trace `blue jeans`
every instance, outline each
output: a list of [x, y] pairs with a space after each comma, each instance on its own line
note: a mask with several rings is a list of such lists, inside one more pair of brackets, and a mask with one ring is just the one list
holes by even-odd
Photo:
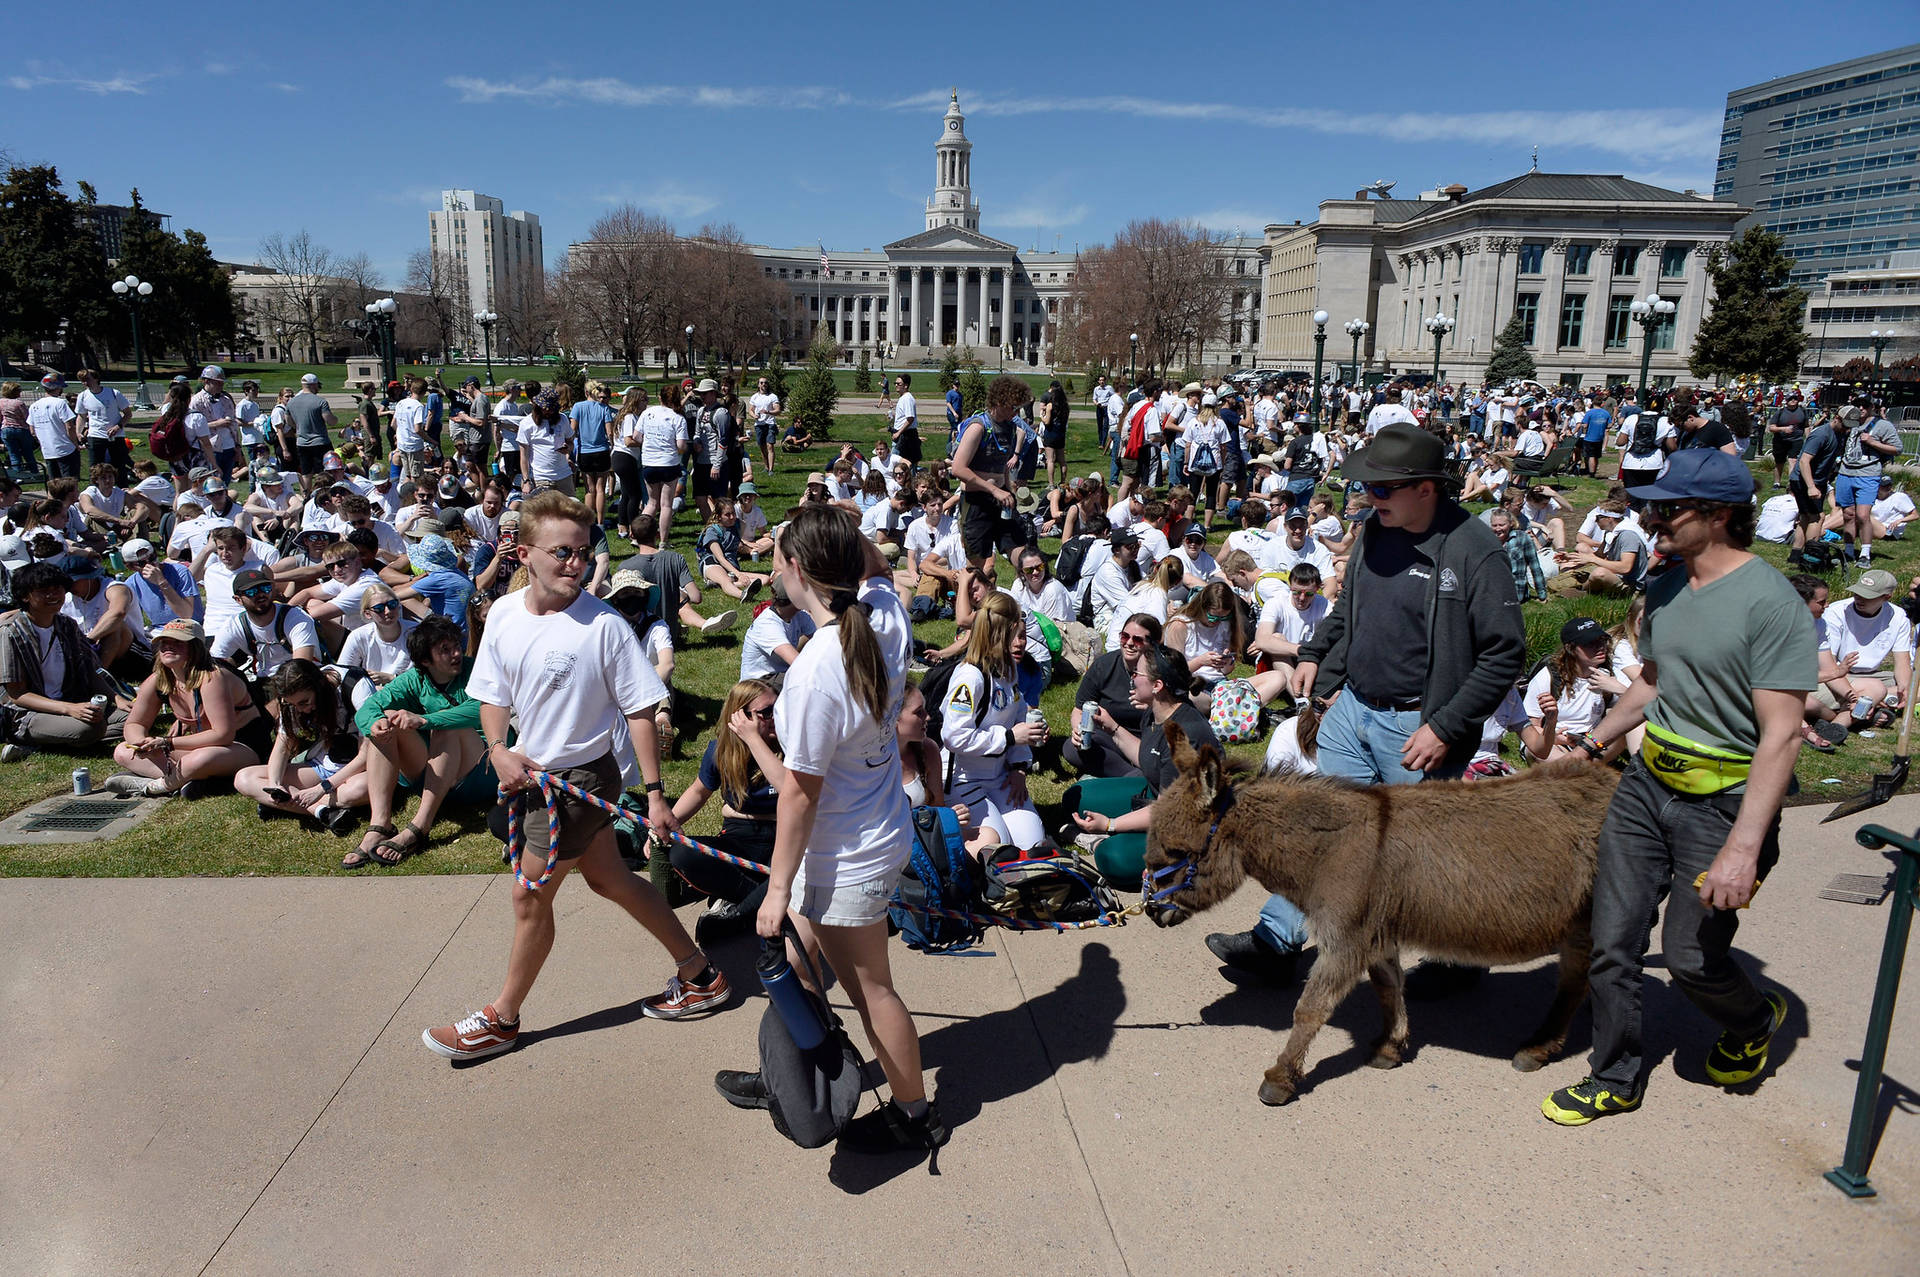
[[[1430, 773], [1413, 772], [1400, 765], [1400, 751], [1421, 724], [1420, 710], [1396, 711], [1373, 708], [1347, 688], [1321, 721], [1317, 760], [1320, 772], [1366, 784], [1415, 784], [1428, 777], [1449, 778], [1459, 775], [1459, 769], [1449, 768]], [[1276, 893], [1263, 906], [1253, 934], [1280, 952], [1298, 951], [1307, 937], [1302, 913], [1293, 903]]]
[[[1726, 1030], [1742, 1038], [1756, 1037], [1771, 1025], [1772, 1009], [1729, 952], [1740, 921], [1736, 911], [1707, 908], [1692, 883], [1711, 865], [1730, 831], [1739, 801], [1737, 796], [1689, 796], [1670, 791], [1635, 761], [1620, 782], [1600, 833], [1593, 903], [1591, 989], [1594, 1022], [1590, 1074], [1622, 1091], [1639, 1089], [1645, 1067], [1642, 1033], [1643, 969], [1655, 910], [1665, 896], [1662, 949], [1670, 978], [1690, 1002]], [[1779, 819], [1777, 813], [1761, 847], [1757, 876], [1763, 880], [1777, 860]]]
[[28, 472], [37, 469], [36, 452], [36, 437], [30, 428], [8, 427], [0, 430], [0, 442], [4, 442], [9, 468]]

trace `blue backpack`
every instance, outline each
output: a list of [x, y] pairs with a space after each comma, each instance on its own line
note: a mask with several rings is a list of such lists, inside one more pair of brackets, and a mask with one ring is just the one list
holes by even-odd
[[909, 948], [930, 953], [946, 953], [968, 948], [984, 935], [984, 925], [921, 911], [929, 907], [981, 914], [981, 876], [978, 867], [966, 850], [957, 817], [952, 808], [920, 806], [913, 810], [914, 841], [906, 869], [896, 886], [896, 903], [889, 908], [890, 919]]

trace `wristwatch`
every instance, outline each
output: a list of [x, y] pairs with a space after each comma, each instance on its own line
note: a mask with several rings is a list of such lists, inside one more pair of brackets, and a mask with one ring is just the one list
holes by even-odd
[[664, 782], [656, 780], [648, 782], [644, 785], [644, 791], [650, 794], [658, 793], [664, 796]]

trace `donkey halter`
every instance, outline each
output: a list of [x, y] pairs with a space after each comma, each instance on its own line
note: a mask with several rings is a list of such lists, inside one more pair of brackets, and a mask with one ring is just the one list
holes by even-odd
[[[1209, 853], [1224, 815], [1233, 803], [1230, 789], [1216, 805], [1214, 816], [1199, 852], [1187, 854], [1157, 869], [1142, 869], [1142, 907], [1161, 906], [1185, 912], [1172, 902], [1172, 897], [1191, 888], [1197, 878], [1197, 862]], [[1166, 886], [1159, 885], [1177, 874], [1179, 879]]]

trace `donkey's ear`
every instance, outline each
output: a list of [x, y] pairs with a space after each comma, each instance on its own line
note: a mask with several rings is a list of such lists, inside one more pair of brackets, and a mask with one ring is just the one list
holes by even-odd
[[[1208, 806], [1212, 806], [1226, 785], [1224, 760], [1220, 750], [1212, 744], [1201, 745], [1197, 753], [1187, 751], [1193, 756], [1191, 769], [1203, 802]], [[1183, 773], [1190, 769], [1183, 766]]]
[[1190, 745], [1184, 729], [1170, 716], [1163, 724], [1163, 732], [1169, 746], [1171, 758], [1179, 772], [1183, 774], [1191, 770], [1197, 764], [1197, 755]]

